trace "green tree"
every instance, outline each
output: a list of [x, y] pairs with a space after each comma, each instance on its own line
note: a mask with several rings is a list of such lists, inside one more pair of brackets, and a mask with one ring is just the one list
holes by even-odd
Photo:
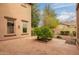
[[55, 11], [52, 9], [51, 8], [49, 4], [47, 4], [44, 10], [44, 16], [43, 20], [44, 26], [49, 26], [47, 27], [53, 28], [57, 27], [57, 26], [59, 23], [58, 19], [56, 17]]
[[38, 24], [40, 20], [39, 15], [40, 17], [38, 6], [38, 4], [32, 4], [32, 26], [33, 28], [38, 26]]

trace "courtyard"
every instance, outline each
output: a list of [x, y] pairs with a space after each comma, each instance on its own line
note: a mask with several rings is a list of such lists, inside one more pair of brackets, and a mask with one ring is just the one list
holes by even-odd
[[47, 54], [52, 55], [79, 55], [79, 50], [76, 45], [73, 45], [65, 43], [65, 40], [61, 40], [54, 38], [53, 37], [52, 41], [46, 42], [40, 42], [35, 40], [35, 37], [31, 37], [33, 38], [26, 38], [28, 39], [24, 38], [10, 40], [0, 41], [0, 54], [3, 55], [1, 54], [6, 55], [6, 54], [10, 55], [8, 54], [12, 55], [16, 55], [14, 54], [19, 55], [17, 54], [22, 55], [49, 55]]

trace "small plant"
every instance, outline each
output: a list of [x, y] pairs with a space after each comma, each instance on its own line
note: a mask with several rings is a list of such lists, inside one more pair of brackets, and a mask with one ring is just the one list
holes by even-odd
[[63, 35], [70, 35], [70, 32], [68, 31], [61, 31], [60, 34]]
[[41, 31], [39, 27], [35, 27], [37, 28], [34, 28], [33, 32], [35, 36], [36, 34], [38, 38], [38, 40], [41, 35]]
[[70, 32], [69, 31], [65, 31], [65, 35], [70, 35]]
[[60, 35], [64, 35], [64, 31], [60, 31]]
[[35, 35], [37, 35], [37, 39], [44, 41], [47, 41], [51, 40], [53, 36], [53, 31], [48, 27], [45, 26], [41, 27], [36, 27], [34, 30]]

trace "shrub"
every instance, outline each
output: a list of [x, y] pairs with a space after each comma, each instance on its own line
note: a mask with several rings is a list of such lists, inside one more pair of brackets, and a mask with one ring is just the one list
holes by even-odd
[[41, 31], [39, 27], [36, 27], [35, 29], [34, 27], [33, 34], [38, 36], [39, 38], [41, 34]]
[[60, 31], [60, 34], [63, 35], [64, 35], [64, 31]]
[[70, 35], [70, 32], [68, 31], [61, 31], [60, 34], [63, 35]]
[[65, 35], [69, 35], [71, 33], [69, 31], [65, 31]]
[[53, 31], [48, 27], [44, 26], [42, 27], [38, 27], [34, 29], [35, 36], [36, 34], [38, 38], [36, 38], [43, 41], [47, 41], [52, 39], [51, 38], [53, 37]]

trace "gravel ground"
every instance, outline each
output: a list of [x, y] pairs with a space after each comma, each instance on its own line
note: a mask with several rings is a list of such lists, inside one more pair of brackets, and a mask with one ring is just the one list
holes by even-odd
[[4, 41], [0, 41], [0, 54], [3, 55], [7, 55], [5, 54], [10, 55], [79, 55], [79, 49], [74, 45], [70, 45], [65, 43], [65, 40], [59, 40], [54, 38], [50, 41], [46, 43], [44, 42], [40, 42], [33, 39], [29, 39], [28, 37], [28, 39], [24, 38], [22, 39], [21, 37], [20, 39], [8, 40]]

